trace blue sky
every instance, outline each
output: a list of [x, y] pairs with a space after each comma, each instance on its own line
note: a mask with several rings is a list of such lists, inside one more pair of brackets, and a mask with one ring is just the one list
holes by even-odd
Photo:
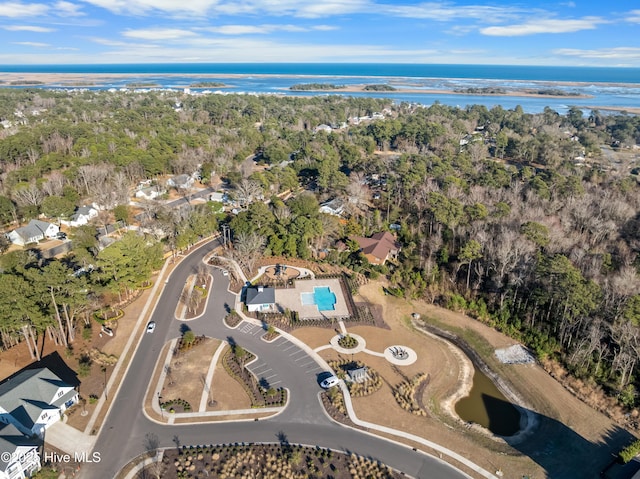
[[539, 65], [640, 66], [640, 5], [635, 1], [572, 0], [556, 2], [476, 1], [340, 0], [58, 0], [54, 1], [0, 0], [0, 64], [46, 64], [206, 62], [352, 62], [508, 64]]

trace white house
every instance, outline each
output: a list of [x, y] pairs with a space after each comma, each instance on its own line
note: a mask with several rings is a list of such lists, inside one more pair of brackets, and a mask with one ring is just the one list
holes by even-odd
[[31, 476], [41, 468], [40, 458], [38, 452], [39, 446], [38, 441], [25, 436], [12, 424], [0, 424], [0, 479], [23, 479]]
[[76, 227], [88, 224], [91, 219], [95, 218], [98, 214], [98, 210], [90, 206], [83, 206], [78, 208], [77, 208], [76, 212], [71, 216], [70, 220], [61, 220], [61, 223], [69, 226]]
[[78, 402], [78, 393], [73, 386], [64, 382], [48, 368], [39, 368], [30, 370], [25, 370], [6, 380], [0, 386], [0, 422], [13, 425], [25, 435], [42, 437], [46, 429], [61, 418], [61, 414], [69, 407]]
[[166, 183], [168, 187], [174, 187], [178, 189], [187, 189], [192, 187], [195, 181], [194, 177], [186, 174], [181, 174], [168, 179]]
[[15, 244], [23, 246], [30, 243], [36, 243], [45, 238], [54, 238], [59, 231], [59, 227], [55, 224], [35, 219], [32, 219], [27, 225], [16, 229], [7, 234], [8, 239]]
[[320, 124], [314, 128], [313, 132], [316, 133], [320, 131], [323, 131], [327, 133], [331, 133], [333, 129], [332, 128], [331, 126], [324, 124]]
[[319, 210], [320, 212], [336, 216], [340, 216], [345, 212], [344, 203], [340, 198], [335, 198], [329, 201], [328, 201], [321, 204]]
[[166, 193], [166, 190], [158, 186], [149, 186], [136, 190], [135, 197], [140, 199], [151, 200], [155, 199], [161, 196]]
[[249, 312], [266, 311], [273, 309], [275, 305], [275, 289], [270, 287], [258, 286], [254, 287], [247, 287], [245, 301]]

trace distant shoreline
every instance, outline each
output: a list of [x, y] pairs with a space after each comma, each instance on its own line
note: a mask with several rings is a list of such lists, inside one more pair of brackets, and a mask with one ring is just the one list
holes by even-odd
[[[357, 78], [361, 80], [357, 83], [342, 85], [338, 89], [309, 90], [305, 92], [315, 95], [324, 94], [370, 94], [377, 97], [384, 96], [392, 98], [405, 94], [425, 98], [425, 103], [438, 100], [437, 95], [452, 97], [476, 97], [478, 103], [482, 104], [480, 98], [502, 98], [506, 99], [529, 98], [535, 101], [547, 99], [551, 102], [580, 100], [579, 108], [615, 112], [628, 112], [629, 114], [640, 115], [640, 106], [634, 104], [626, 106], [617, 103], [613, 97], [604, 102], [597, 103], [601, 98], [600, 94], [592, 95], [586, 89], [592, 86], [593, 82], [557, 81], [542, 80], [527, 81], [522, 85], [502, 85], [500, 81], [488, 80], [483, 84], [488, 88], [499, 88], [505, 91], [487, 92], [480, 91], [474, 92], [464, 90], [464, 83], [443, 81], [442, 78], [424, 79], [406, 78], [398, 76], [377, 77], [375, 82], [368, 83], [369, 77], [349, 75], [342, 78]], [[20, 72], [0, 72], [0, 88], [28, 87], [45, 89], [50, 88], [61, 88], [76, 89], [89, 87], [97, 89], [133, 89], [135, 84], [154, 84], [153, 88], [163, 88], [175, 90], [201, 88], [192, 86], [196, 83], [224, 82], [224, 86], [205, 88], [209, 90], [225, 90], [230, 93], [239, 88], [244, 80], [277, 78], [286, 79], [267, 93], [272, 94], [282, 94], [296, 83], [325, 81], [335, 83], [324, 76], [300, 74], [192, 73], [45, 73]], [[560, 95], [536, 93], [537, 90], [552, 90], [557, 87], [581, 89], [575, 95], [570, 91]], [[371, 83], [393, 85], [394, 91], [365, 91], [364, 86]], [[638, 89], [639, 85], [628, 83], [599, 83], [600, 86], [621, 88]], [[588, 104], [589, 99], [593, 99], [594, 103]], [[171, 84], [175, 78], [177, 84]]]
[[582, 98], [593, 98], [593, 95], [579, 94], [569, 94], [563, 95], [545, 94], [537, 93], [528, 89], [516, 89], [506, 90], [502, 92], [480, 92], [459, 91], [451, 89], [403, 88], [394, 87], [392, 91], [382, 91], [366, 90], [367, 85], [362, 84], [356, 85], [344, 85], [337, 88], [315, 89], [307, 89], [301, 91], [305, 91], [318, 93], [322, 92], [331, 93], [348, 93], [363, 92], [383, 94], [392, 96], [395, 94], [404, 94], [408, 93], [413, 94], [436, 95], [450, 94], [454, 95], [475, 96], [510, 96], [521, 97], [544, 98], [565, 98], [569, 99]]
[[[131, 74], [125, 73], [103, 74], [37, 73], [0, 73], [0, 87], [34, 87], [45, 88], [53, 86], [57, 87], [78, 88], [84, 85], [98, 87], [111, 81], [121, 81], [135, 78], [139, 79], [160, 77], [171, 78], [224, 78], [228, 79], [252, 77], [287, 77], [299, 79], [302, 75], [277, 75], [267, 74], [257, 75], [235, 74], [165, 74], [161, 75], [153, 74]], [[586, 99], [594, 96], [583, 94], [573, 94], [569, 93], [565, 95], [541, 94], [534, 91], [536, 89], [509, 89], [502, 92], [479, 92], [457, 91], [453, 89], [435, 88], [411, 88], [394, 86], [394, 91], [370, 91], [369, 93], [385, 94], [391, 96], [395, 94], [441, 95], [446, 94], [465, 96], [476, 96], [549, 98]], [[360, 93], [367, 92], [365, 84], [352, 84], [333, 89], [310, 89], [305, 91], [316, 93]], [[139, 81], [121, 85], [121, 88], [162, 88], [160, 83]], [[578, 86], [578, 82], [546, 82], [539, 82], [541, 88], [552, 86]], [[224, 84], [214, 88], [229, 88], [232, 86]], [[180, 87], [185, 88], [195, 88], [190, 84]], [[398, 84], [396, 79], [392, 84]]]
[[[179, 78], [218, 78], [223, 79], [246, 78], [268, 78], [272, 77], [301, 79], [302, 78], [317, 78], [321, 75], [297, 74], [264, 74], [228, 73], [95, 73], [42, 73], [20, 72], [0, 72], [0, 86], [18, 86], [20, 82], [24, 82], [24, 86], [32, 86], [34, 81], [45, 86], [56, 85], [63, 85], [67, 83], [82, 82], [91, 82], [97, 85], [113, 80], [119, 81], [129, 78], [146, 78], [150, 77]], [[537, 85], [541, 88], [553, 86], [568, 86], [585, 87], [593, 84], [593, 82], [539, 80], [531, 80], [527, 82]], [[599, 82], [598, 85], [609, 87], [621, 87], [638, 88], [638, 84], [615, 82]], [[405, 79], [415, 84], [417, 79], [399, 76], [390, 76], [386, 77], [370, 77], [378, 80], [391, 79], [391, 85], [398, 84], [398, 79]], [[434, 77], [420, 79], [426, 82], [447, 80], [444, 78]], [[417, 93], [425, 91], [421, 89], [399, 89], [395, 91], [413, 92]], [[365, 76], [347, 75], [342, 78], [370, 78]], [[356, 87], [360, 85], [346, 85]], [[344, 91], [343, 88], [335, 91]], [[437, 92], [435, 89], [428, 92]]]

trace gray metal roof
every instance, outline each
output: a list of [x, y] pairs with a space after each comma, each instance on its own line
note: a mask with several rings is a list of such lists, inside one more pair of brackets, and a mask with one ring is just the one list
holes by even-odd
[[259, 286], [257, 287], [251, 287], [247, 288], [246, 293], [246, 305], [269, 304], [275, 304], [275, 289], [270, 287], [263, 287]]

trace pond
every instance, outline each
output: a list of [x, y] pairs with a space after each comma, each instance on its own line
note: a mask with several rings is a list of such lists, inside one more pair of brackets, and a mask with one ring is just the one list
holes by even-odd
[[455, 406], [455, 411], [462, 420], [478, 424], [488, 429], [494, 434], [502, 436], [512, 436], [520, 430], [520, 413], [512, 403], [508, 401], [491, 380], [479, 369], [475, 367], [472, 388], [468, 396], [458, 401]]

